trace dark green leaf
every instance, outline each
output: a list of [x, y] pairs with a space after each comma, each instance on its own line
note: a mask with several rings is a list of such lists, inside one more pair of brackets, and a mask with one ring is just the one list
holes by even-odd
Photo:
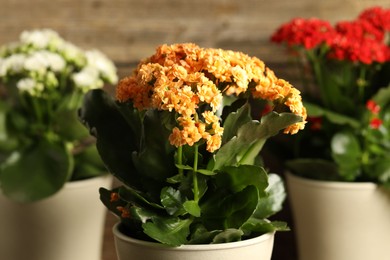
[[210, 230], [224, 230], [228, 228], [238, 228], [249, 219], [255, 210], [258, 203], [258, 189], [252, 184], [241, 191], [228, 195], [221, 193], [222, 194], [217, 194], [205, 204], [201, 205], [202, 215], [204, 225]]
[[[143, 186], [140, 183], [137, 172], [131, 159], [132, 152], [138, 148], [138, 141], [133, 139], [134, 132], [128, 123], [119, 111], [117, 106], [110, 96], [107, 95], [103, 90], [97, 89], [89, 92], [85, 95], [83, 105], [79, 112], [80, 119], [97, 139], [97, 147], [100, 155], [109, 171], [125, 184], [140, 188]], [[134, 120], [135, 124], [138, 121]]]
[[250, 107], [248, 103], [245, 103], [242, 107], [237, 110], [237, 112], [230, 112], [227, 117], [223, 124], [224, 130], [222, 141], [223, 145], [225, 143], [232, 138], [237, 135], [237, 132], [240, 127], [251, 120], [250, 113]]
[[161, 202], [164, 207], [169, 215], [178, 216], [184, 213], [185, 213], [185, 209], [183, 208], [183, 204], [185, 200], [185, 199], [182, 195], [179, 190], [175, 190], [174, 188], [170, 187], [164, 187], [161, 192]]
[[286, 163], [287, 168], [297, 175], [311, 179], [324, 180], [339, 180], [337, 163], [336, 165], [334, 162], [321, 159], [308, 159], [303, 158], [301, 159], [296, 159], [288, 161]]
[[153, 201], [152, 200], [148, 195], [131, 187], [120, 186], [118, 190], [119, 195], [121, 199], [129, 203], [135, 203], [140, 204], [144, 206], [149, 206], [155, 209], [164, 209], [164, 207], [160, 205]]
[[323, 116], [325, 117], [332, 123], [340, 125], [348, 125], [354, 128], [356, 128], [360, 127], [360, 122], [355, 119], [342, 114], [340, 114], [335, 112], [311, 103], [307, 102], [305, 102], [304, 106], [306, 107], [308, 115], [312, 117], [319, 117]]
[[216, 177], [216, 182], [218, 187], [228, 189], [234, 192], [240, 191], [244, 189], [250, 185], [255, 185], [258, 189], [260, 193], [264, 193], [264, 191], [267, 187], [268, 184], [266, 171], [261, 167], [253, 165], [240, 165], [238, 166], [228, 166], [223, 168]]
[[44, 139], [42, 139], [34, 145], [26, 148], [22, 150], [13, 152], [6, 162], [2, 165], [0, 175], [0, 181], [4, 194], [15, 201], [22, 202], [33, 202], [48, 197], [52, 195], [62, 188], [66, 181], [68, 181], [73, 168], [73, 158], [68, 150], [63, 143], [50, 142]]

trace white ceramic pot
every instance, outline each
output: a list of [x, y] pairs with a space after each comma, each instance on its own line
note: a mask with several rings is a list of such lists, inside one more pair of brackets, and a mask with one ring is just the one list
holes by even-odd
[[99, 199], [98, 188], [103, 187], [110, 188], [112, 184], [112, 176], [109, 175], [85, 180], [66, 183], [60, 191], [47, 199], [27, 204], [17, 204], [0, 195], [0, 260], [101, 260], [102, 247], [106, 209]]
[[148, 260], [237, 260], [241, 259], [246, 260], [270, 260], [272, 254], [274, 238], [275, 233], [268, 233], [255, 238], [237, 242], [217, 244], [197, 245], [185, 245], [178, 247], [170, 247], [157, 243], [143, 241], [131, 238], [120, 232], [119, 223], [113, 226], [113, 230], [118, 260], [133, 260], [137, 259]]
[[373, 183], [356, 183], [319, 181], [306, 179], [287, 173], [287, 189], [293, 215], [294, 224], [292, 229], [296, 236], [298, 249], [299, 260], [390, 260], [389, 246], [390, 240], [390, 191], [380, 187]]

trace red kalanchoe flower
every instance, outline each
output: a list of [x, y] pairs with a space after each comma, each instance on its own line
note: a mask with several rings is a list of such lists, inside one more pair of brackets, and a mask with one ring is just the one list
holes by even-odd
[[372, 24], [373, 26], [382, 31], [390, 31], [390, 9], [384, 9], [380, 7], [373, 7], [363, 11], [359, 16], [360, 21], [361, 20], [365, 20]]
[[315, 18], [306, 19], [302, 18], [295, 18], [289, 22], [284, 24], [280, 26], [277, 30], [271, 37], [271, 41], [278, 43], [286, 42], [289, 46], [300, 45], [304, 46], [305, 49], [312, 49], [324, 43], [329, 43], [333, 37], [335, 33], [334, 29], [329, 22]]
[[370, 123], [370, 127], [374, 129], [379, 129], [380, 125], [381, 126], [383, 122], [381, 119], [377, 118], [372, 118], [374, 119], [371, 119]]
[[373, 100], [368, 100], [366, 104], [366, 108], [374, 114], [378, 114], [380, 110], [380, 106]]
[[376, 28], [369, 22], [362, 20], [358, 20], [354, 21], [347, 21], [336, 23], [336, 29], [337, 33], [334, 38], [331, 44], [331, 49], [328, 57], [339, 60], [345, 60], [355, 62], [360, 62], [364, 64], [371, 64], [374, 62], [382, 63], [390, 60], [390, 49], [383, 41], [384, 33]]

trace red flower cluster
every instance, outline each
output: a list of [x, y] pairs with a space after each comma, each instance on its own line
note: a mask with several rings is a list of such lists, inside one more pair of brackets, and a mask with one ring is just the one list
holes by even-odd
[[328, 59], [344, 60], [366, 64], [371, 64], [374, 62], [382, 63], [390, 60], [390, 47], [384, 42], [386, 33], [390, 32], [390, 9], [384, 9], [380, 7], [375, 7], [366, 10], [360, 14], [356, 20], [339, 22], [333, 27], [326, 21], [313, 18], [308, 19], [296, 18], [288, 23], [282, 25], [271, 37], [271, 41], [279, 43], [283, 42], [290, 46], [302, 47], [307, 50], [327, 46], [329, 50], [327, 55]]
[[311, 49], [319, 46], [324, 43], [330, 44], [332, 39], [335, 34], [335, 30], [329, 22], [315, 18], [306, 19], [300, 18], [295, 18], [288, 23], [284, 24], [271, 36], [271, 41], [279, 43], [286, 42], [290, 46], [302, 45], [306, 49]]

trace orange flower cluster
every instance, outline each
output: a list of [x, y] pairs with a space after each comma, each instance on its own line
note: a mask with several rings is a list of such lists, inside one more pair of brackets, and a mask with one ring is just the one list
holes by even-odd
[[[222, 102], [222, 95], [235, 95], [250, 94], [255, 98], [259, 98], [286, 105], [293, 113], [302, 116], [304, 122], [298, 123], [285, 129], [285, 133], [294, 134], [304, 127], [306, 116], [306, 111], [302, 104], [300, 92], [285, 81], [276, 77], [273, 72], [259, 59], [237, 52], [218, 49], [205, 49], [191, 43], [186, 44], [164, 45], [158, 47], [154, 55], [141, 62], [133, 75], [125, 78], [120, 81], [117, 88], [116, 97], [119, 102], [132, 101], [135, 107], [141, 110], [151, 108], [176, 112], [178, 116], [177, 120], [178, 126], [174, 128], [169, 139], [171, 144], [178, 147], [186, 144], [191, 145], [203, 139], [207, 142], [207, 151], [212, 152], [220, 148], [223, 131], [216, 113]], [[204, 104], [211, 109], [199, 114], [198, 108]]]

